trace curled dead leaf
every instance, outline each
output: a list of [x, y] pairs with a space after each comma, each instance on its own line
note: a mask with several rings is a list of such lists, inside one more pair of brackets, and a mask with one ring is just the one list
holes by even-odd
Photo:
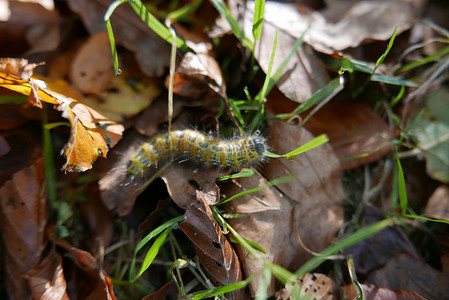
[[[185, 220], [180, 225], [183, 232], [187, 235], [194, 245], [195, 251], [202, 264], [206, 270], [214, 284], [218, 285], [227, 285], [242, 280], [242, 274], [238, 257], [231, 245], [224, 235], [220, 227], [214, 218], [211, 210], [206, 200], [204, 193], [197, 191], [197, 200], [191, 203], [186, 210], [185, 215]], [[244, 291], [240, 290], [233, 293], [233, 299], [239, 299]]]
[[43, 82], [34, 80], [31, 77], [35, 68], [45, 63], [36, 64], [28, 63], [28, 60], [24, 59], [8, 58], [0, 58], [0, 86], [13, 91], [29, 96], [29, 102], [36, 107], [42, 108], [42, 101], [54, 104], [58, 104], [58, 102], [46, 93], [40, 89], [46, 85]]
[[2, 59], [0, 66], [0, 86], [29, 96], [33, 105], [42, 107], [41, 101], [56, 105], [56, 109], [62, 112], [62, 116], [68, 119], [71, 125], [71, 134], [70, 139], [63, 151], [67, 159], [66, 164], [62, 167], [66, 171], [84, 171], [91, 168], [94, 161], [101, 156], [106, 157], [109, 147], [113, 147], [121, 138], [122, 132], [125, 130], [123, 126], [108, 119], [96, 111], [77, 100], [48, 89], [45, 82], [31, 79], [31, 76], [36, 64], [28, 64], [28, 60], [12, 59]]
[[4, 242], [4, 264], [7, 285], [10, 296], [19, 299], [28, 299], [30, 296], [26, 281], [22, 278], [22, 275], [38, 264], [47, 242], [45, 234], [45, 230], [48, 220], [48, 209], [45, 194], [42, 194], [44, 179], [44, 159], [40, 158], [34, 165], [23, 169], [14, 174], [12, 179], [6, 182], [0, 190], [0, 221], [1, 231]]
[[39, 264], [28, 272], [25, 275], [28, 280], [33, 299], [56, 299], [69, 300], [66, 289], [67, 289], [67, 284], [64, 276], [62, 264], [62, 260], [59, 254], [53, 251], [51, 251]]

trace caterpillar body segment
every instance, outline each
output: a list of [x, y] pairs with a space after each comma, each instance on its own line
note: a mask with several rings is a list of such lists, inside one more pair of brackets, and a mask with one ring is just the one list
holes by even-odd
[[127, 176], [132, 179], [138, 176], [142, 176], [151, 165], [155, 165], [159, 161], [171, 157], [175, 158], [179, 157], [192, 158], [209, 166], [215, 166], [221, 168], [229, 167], [234, 168], [256, 165], [266, 160], [265, 155], [269, 148], [264, 137], [257, 135], [241, 138], [234, 138], [229, 140], [223, 139], [217, 139], [192, 129], [187, 129], [183, 130], [177, 130], [157, 135], [148, 142], [141, 145], [137, 151], [128, 162], [127, 167]]

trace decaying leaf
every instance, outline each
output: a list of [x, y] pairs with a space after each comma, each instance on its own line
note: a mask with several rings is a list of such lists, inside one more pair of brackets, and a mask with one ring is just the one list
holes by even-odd
[[355, 102], [344, 101], [338, 102], [331, 101], [327, 104], [309, 119], [305, 126], [309, 130], [316, 135], [326, 133], [329, 137], [330, 143], [339, 159], [342, 160], [342, 169], [349, 169], [378, 160], [391, 151], [393, 144], [394, 134], [383, 120], [366, 105]]
[[449, 221], [449, 187], [446, 185], [440, 185], [434, 192], [429, 199], [427, 204], [425, 210], [424, 214], [429, 217], [432, 218]]
[[[210, 278], [215, 285], [226, 285], [242, 280], [242, 273], [237, 255], [224, 235], [220, 227], [215, 219], [205, 198], [205, 194], [201, 192], [197, 192], [197, 199], [188, 206], [185, 213], [185, 220], [180, 225], [183, 232], [187, 235], [194, 245], [195, 251], [205, 269], [210, 276]], [[233, 299], [240, 299], [243, 290], [234, 292]]]
[[[291, 299], [291, 296], [300, 296], [306, 299], [325, 300], [334, 300], [338, 299], [339, 292], [337, 287], [334, 281], [326, 275], [317, 273], [307, 273], [296, 282], [293, 284], [289, 284], [283, 289], [279, 291], [276, 295], [276, 300], [286, 300]], [[297, 285], [299, 285], [300, 295], [292, 295], [292, 288]]]
[[225, 95], [226, 89], [225, 83], [224, 83], [220, 67], [214, 58], [207, 54], [203, 53], [199, 53], [195, 54], [191, 52], [187, 52], [184, 56], [179, 67], [176, 71], [174, 76], [174, 92], [183, 96], [196, 97], [208, 91], [208, 87], [214, 91], [219, 95]]
[[[419, 295], [415, 291], [402, 289], [400, 290], [393, 290], [376, 286], [371, 284], [360, 284], [365, 294], [365, 300], [385, 300], [389, 299], [402, 300], [424, 300], [427, 299]], [[353, 286], [354, 285], [347, 285], [342, 288], [346, 297], [350, 299], [356, 299], [358, 296]]]
[[[22, 55], [27, 56], [36, 53], [55, 50], [59, 44], [60, 38], [60, 28], [58, 25], [59, 20], [57, 11], [55, 10], [53, 1], [39, 1], [42, 3], [35, 3], [38, 1], [1, 1], [7, 5], [0, 8], [0, 30], [3, 39], [9, 42], [2, 44], [3, 51], [5, 50], [16, 55]], [[12, 47], [8, 45], [10, 40], [14, 41], [19, 38], [27, 41], [29, 49], [11, 49]], [[13, 41], [11, 44], [16, 45]], [[26, 50], [26, 53], [21, 52]]]
[[47, 240], [45, 234], [45, 230], [48, 220], [48, 208], [45, 195], [42, 193], [44, 181], [44, 159], [42, 158], [33, 165], [29, 167], [25, 168], [14, 174], [12, 179], [6, 182], [0, 190], [0, 223], [2, 236], [4, 241], [5, 271], [6, 281], [9, 293], [13, 297], [17, 299], [26, 299], [30, 298], [30, 291], [27, 283], [23, 276], [28, 271], [39, 264], [43, 251], [47, 244]]
[[167, 185], [167, 189], [174, 202], [179, 206], [183, 208], [188, 208], [196, 197], [197, 189], [200, 188], [204, 193], [202, 197], [209, 205], [213, 205], [219, 202], [219, 189], [215, 182], [215, 179], [228, 173], [222, 170], [218, 170], [214, 168], [201, 166], [194, 168], [190, 165], [179, 166], [175, 161], [161, 176]]
[[384, 267], [373, 272], [370, 275], [366, 280], [365, 283], [370, 283], [380, 287], [382, 287], [394, 290], [401, 289], [408, 289], [414, 291], [421, 296], [427, 299], [443, 299], [449, 295], [449, 277], [443, 273], [433, 268], [420, 259], [418, 259], [407, 254], [400, 254], [391, 259]]
[[[164, 123], [168, 122], [168, 107], [166, 99], [157, 99], [146, 109], [142, 113], [139, 118], [136, 122], [134, 127], [142, 135], [150, 137], [156, 134], [160, 125]], [[177, 98], [173, 103], [173, 118], [175, 118], [181, 113], [183, 106], [183, 102]]]
[[[317, 51], [330, 54], [352, 47], [356, 47], [369, 40], [388, 40], [397, 25], [399, 34], [411, 27], [413, 21], [419, 14], [423, 7], [424, 1], [402, 1], [328, 1], [325, 9], [321, 11], [315, 11], [305, 8], [300, 9], [296, 4], [274, 1], [265, 1], [264, 21], [277, 27], [281, 32], [285, 32], [295, 38], [299, 38], [302, 33], [309, 27], [307, 34], [304, 38], [305, 42], [314, 47]], [[251, 37], [252, 18], [254, 7], [254, 1], [246, 1], [247, 16], [243, 27], [247, 37]]]
[[94, 161], [101, 156], [106, 157], [109, 147], [112, 147], [120, 140], [124, 127], [121, 125], [111, 121], [91, 108], [72, 98], [63, 95], [48, 89], [31, 78], [32, 70], [37, 66], [34, 64], [29, 65], [26, 60], [7, 59], [1, 61], [0, 70], [0, 86], [4, 87], [29, 96], [33, 104], [39, 107], [42, 107], [41, 101], [57, 105], [55, 108], [62, 112], [62, 116], [68, 119], [71, 125], [71, 137], [63, 152], [68, 160], [63, 167], [65, 171], [84, 171], [91, 168]]
[[108, 87], [108, 90], [103, 92], [100, 96], [87, 96], [82, 100], [85, 104], [108, 117], [111, 120], [119, 122], [136, 115], [149, 106], [153, 101], [159, 95], [161, 91], [156, 85], [154, 81], [147, 79], [138, 80], [133, 80], [132, 77], [123, 74], [113, 78]]
[[90, 93], [98, 95], [107, 88], [114, 75], [113, 64], [112, 65], [113, 60], [108, 35], [106, 31], [101, 31], [91, 36], [85, 44], [79, 49], [72, 62], [70, 77], [72, 82], [78, 89], [84, 93]]
[[90, 169], [94, 161], [101, 156], [106, 157], [109, 147], [113, 147], [120, 139], [124, 129], [122, 125], [116, 123], [109, 120], [87, 106], [75, 100], [56, 93], [51, 93], [58, 96], [58, 100], [62, 103], [58, 106], [58, 110], [62, 111], [62, 116], [68, 119], [71, 124], [71, 135], [69, 141], [63, 150], [67, 160], [63, 168], [65, 171], [84, 171]]
[[67, 289], [67, 284], [63, 272], [61, 256], [52, 250], [40, 263], [40, 264], [29, 271], [25, 275], [28, 280], [33, 299], [56, 299], [69, 300], [66, 289]]
[[[389, 227], [384, 229], [375, 235], [367, 239], [349, 247], [343, 250], [342, 254], [353, 258], [355, 270], [360, 277], [364, 278], [374, 271], [382, 267], [392, 258], [401, 253], [406, 253], [412, 257], [419, 259], [419, 254], [402, 228], [398, 227]], [[383, 218], [381, 212], [371, 205], [367, 205], [365, 208], [364, 221], [363, 226], [367, 226], [382, 220]]]
[[75, 277], [77, 286], [83, 286], [82, 294], [77, 296], [83, 299], [91, 300], [100, 299], [115, 300], [117, 299], [112, 288], [112, 282], [110, 278], [97, 261], [90, 253], [76, 248], [63, 241], [57, 241], [57, 245], [62, 248], [65, 253], [65, 256], [71, 259], [73, 263], [77, 268], [76, 270], [79, 274], [79, 276]]
[[33, 80], [31, 77], [35, 68], [44, 63], [36, 64], [29, 64], [27, 59], [0, 58], [0, 86], [13, 91], [29, 96], [29, 100], [31, 104], [42, 109], [42, 105], [41, 101], [47, 102], [53, 104], [58, 104], [58, 102], [39, 88], [45, 86], [44, 82]]
[[[135, 53], [135, 58], [141, 69], [146, 75], [153, 76], [161, 76], [169, 65], [170, 49], [170, 45], [164, 41], [158, 36], [144, 23], [139, 18], [129, 5], [126, 3], [117, 8], [111, 18], [112, 27], [117, 40], [122, 45]], [[68, 3], [71, 9], [79, 14], [88, 31], [92, 34], [105, 30], [104, 15], [111, 2], [103, 0], [98, 1], [82, 0], [70, 0]]]

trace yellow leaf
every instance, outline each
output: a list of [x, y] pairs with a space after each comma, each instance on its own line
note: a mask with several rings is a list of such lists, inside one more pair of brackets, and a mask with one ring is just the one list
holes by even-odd
[[[84, 171], [92, 168], [92, 163], [100, 156], [106, 157], [109, 147], [113, 147], [121, 138], [124, 127], [117, 123], [110, 120], [86, 105], [75, 99], [64, 95], [52, 90], [48, 89], [45, 81], [33, 79], [31, 78], [34, 68], [39, 64], [28, 64], [28, 60], [22, 59], [2, 58], [0, 61], [0, 86], [28, 96], [31, 103], [36, 106], [42, 108], [42, 101], [54, 104], [56, 109], [62, 112], [62, 116], [70, 121], [71, 127], [71, 136], [63, 151], [67, 159], [63, 169], [69, 172], [74, 171]], [[80, 97], [76, 93], [72, 93], [69, 85], [65, 81], [50, 82], [50, 85], [74, 97]]]

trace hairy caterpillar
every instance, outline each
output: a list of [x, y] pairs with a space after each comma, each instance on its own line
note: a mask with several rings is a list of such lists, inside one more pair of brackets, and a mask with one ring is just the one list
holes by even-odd
[[227, 140], [217, 139], [211, 137], [196, 130], [187, 129], [183, 130], [176, 130], [158, 135], [146, 143], [142, 144], [135, 154], [129, 160], [127, 166], [127, 176], [132, 179], [137, 176], [142, 176], [149, 167], [155, 164], [159, 161], [171, 156], [178, 157], [192, 158], [207, 165], [222, 168], [228, 167], [235, 168], [246, 166], [255, 165], [266, 160], [266, 153], [269, 149], [265, 138], [256, 134], [252, 136]]

